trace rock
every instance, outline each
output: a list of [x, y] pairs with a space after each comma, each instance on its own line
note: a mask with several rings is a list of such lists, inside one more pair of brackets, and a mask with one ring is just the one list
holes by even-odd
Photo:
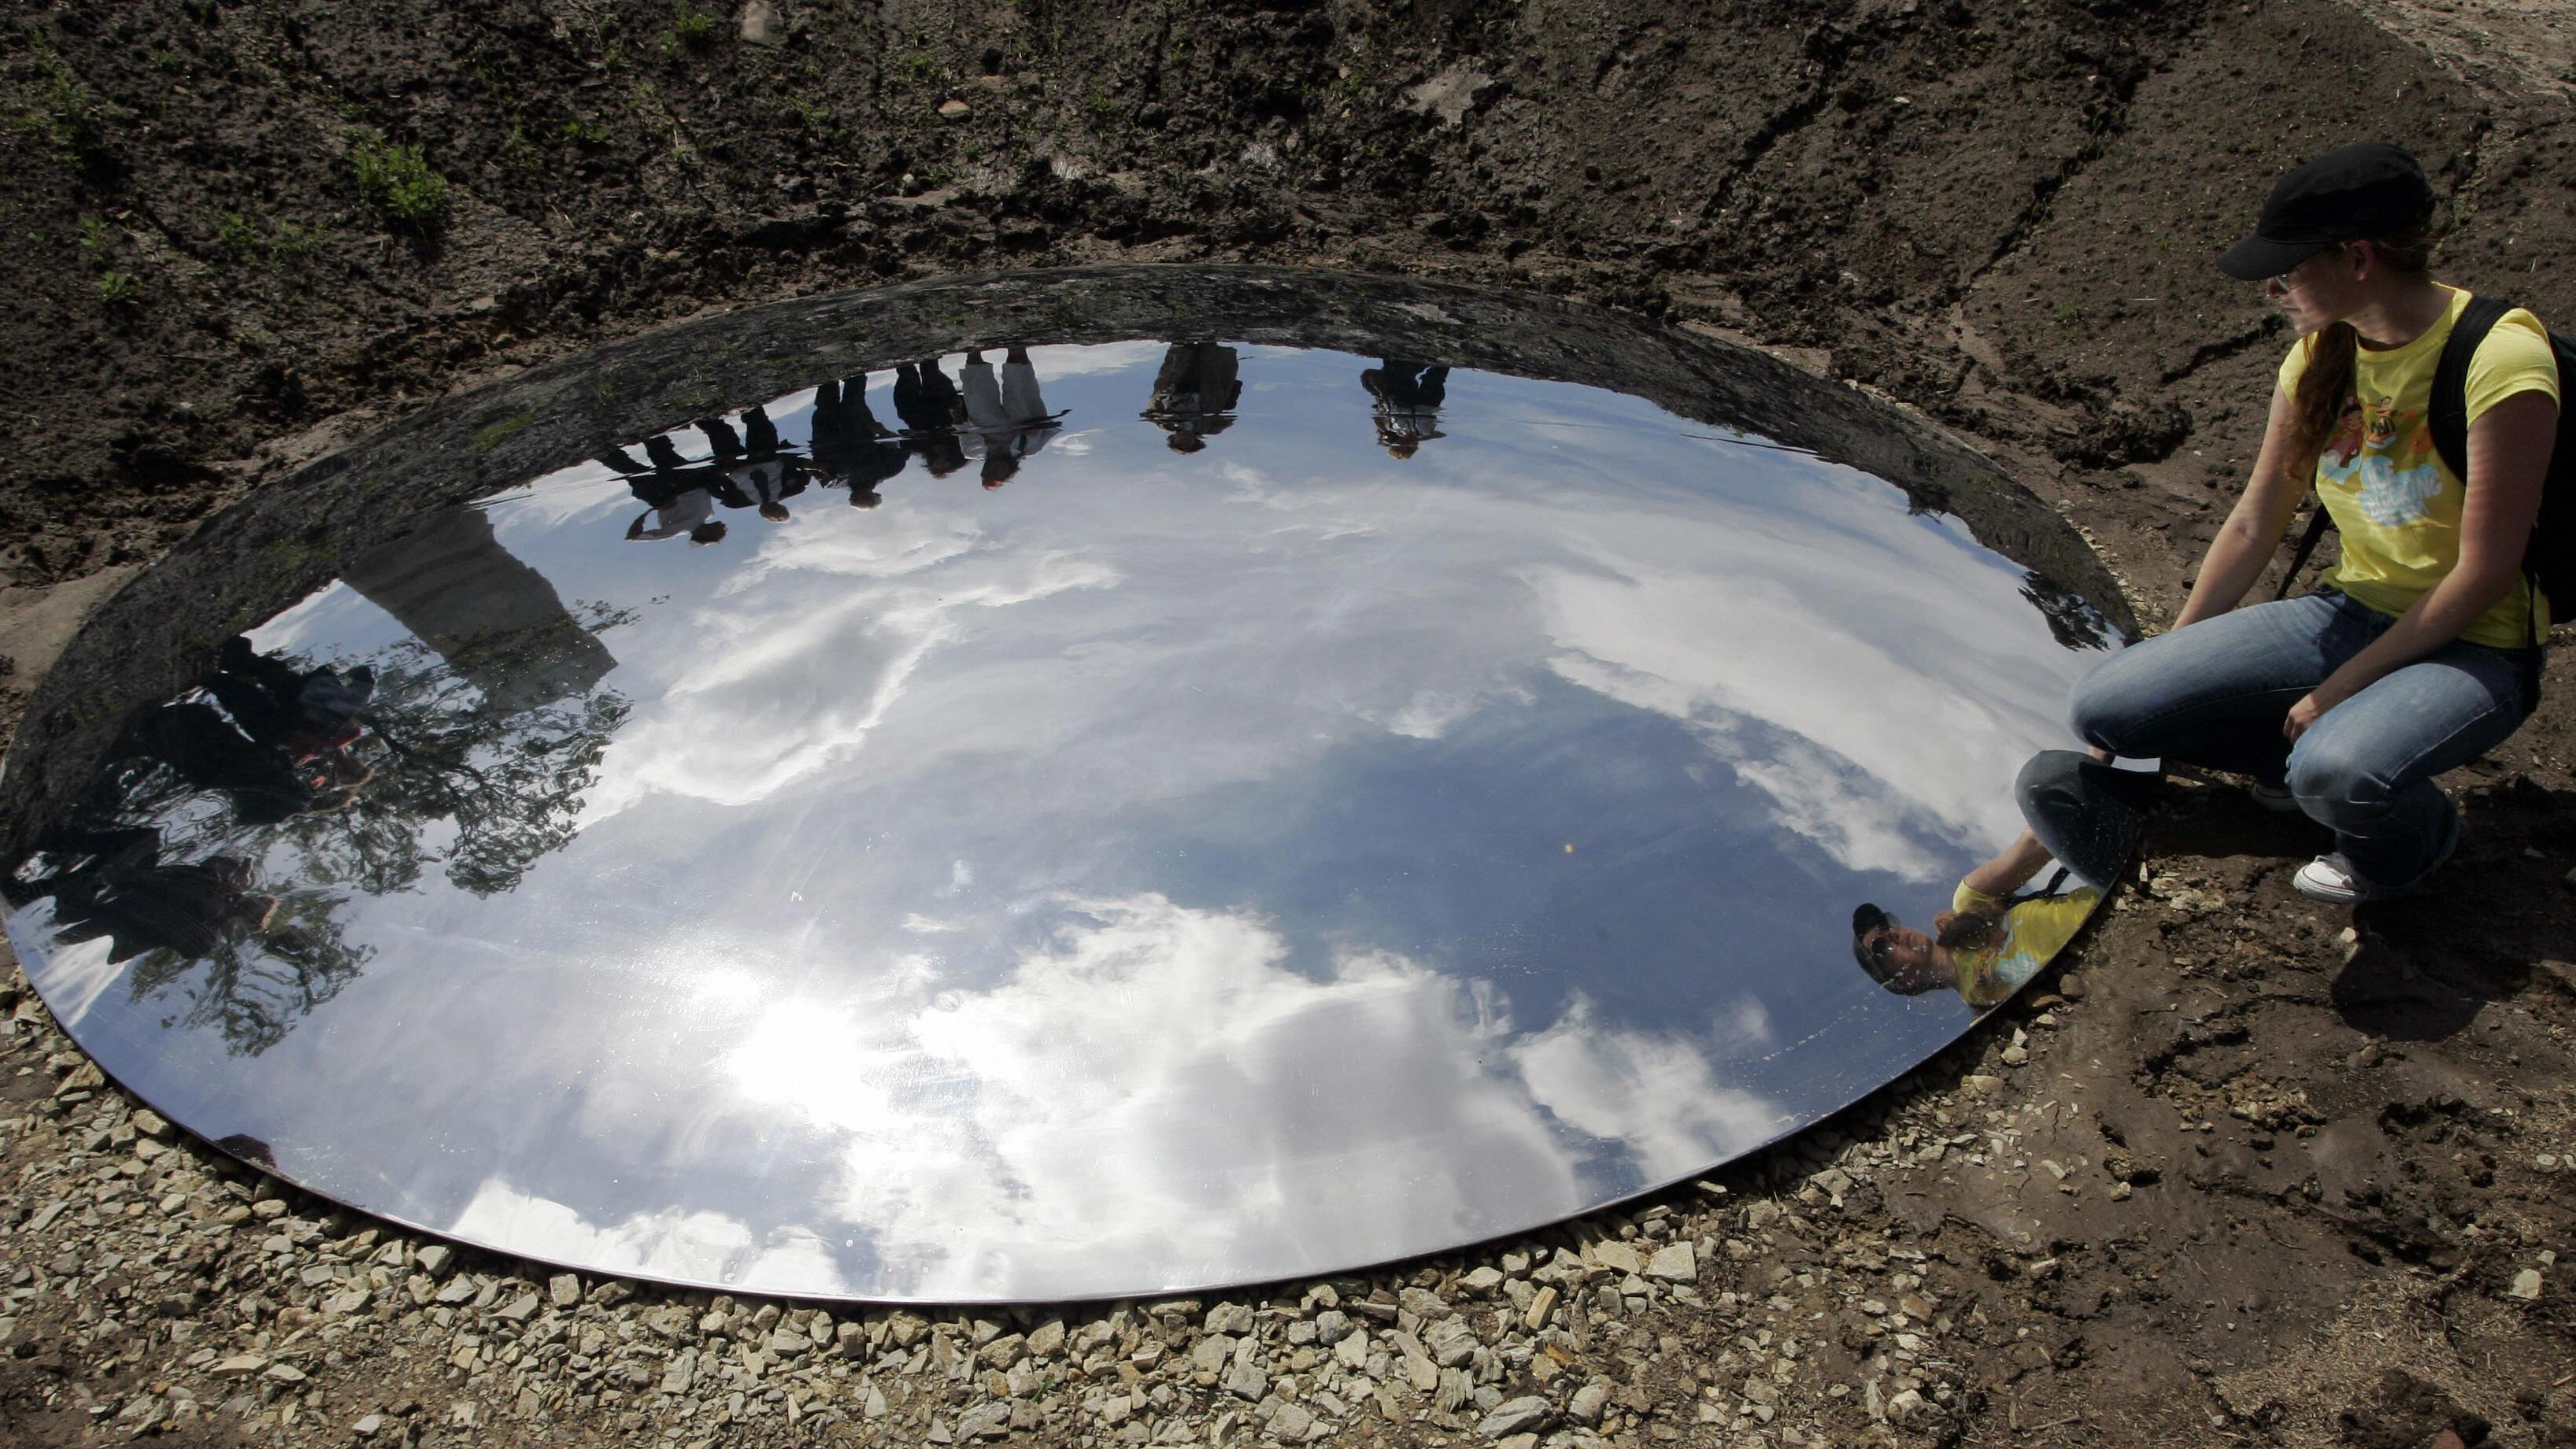
[[953, 1432], [955, 1438], [962, 1440], [984, 1437], [999, 1437], [1009, 1432], [1010, 1406], [1007, 1402], [994, 1401], [978, 1405], [961, 1415]]
[[1309, 1410], [1295, 1403], [1282, 1402], [1269, 1422], [1269, 1431], [1283, 1440], [1292, 1442], [1306, 1438], [1314, 1431], [1315, 1417]]
[[1194, 1370], [1208, 1382], [1214, 1382], [1224, 1371], [1233, 1354], [1236, 1340], [1225, 1334], [1209, 1334], [1201, 1338], [1192, 1348], [1191, 1361]]
[[1355, 1326], [1346, 1314], [1334, 1309], [1318, 1313], [1315, 1323], [1318, 1341], [1328, 1347], [1336, 1345], [1355, 1331]]
[[1504, 1276], [1500, 1271], [1490, 1266], [1480, 1266], [1461, 1278], [1461, 1285], [1469, 1291], [1480, 1296], [1489, 1294], [1502, 1283]]
[[164, 1143], [170, 1142], [176, 1136], [176, 1130], [166, 1119], [147, 1109], [139, 1109], [132, 1114], [130, 1124], [138, 1134], [145, 1138]]
[[1334, 1358], [1345, 1368], [1355, 1372], [1363, 1370], [1369, 1358], [1369, 1339], [1366, 1331], [1355, 1328], [1333, 1345]]
[[1632, 1274], [1642, 1271], [1644, 1262], [1637, 1249], [1626, 1242], [1611, 1240], [1593, 1244], [1588, 1254], [1593, 1261], [1615, 1273]]
[[2000, 1059], [2007, 1066], [2018, 1067], [2027, 1063], [2029, 1055], [2025, 1048], [2018, 1045], [2011, 1045], [2004, 1048], [2000, 1055]]
[[1559, 1290], [1554, 1284], [1539, 1287], [1523, 1316], [1524, 1327], [1534, 1332], [1545, 1328], [1559, 1300]]
[[785, 37], [778, 13], [771, 0], [747, 0], [740, 10], [737, 21], [737, 34], [744, 43], [763, 46], [775, 46], [783, 43]]
[[1472, 1356], [1479, 1345], [1475, 1333], [1461, 1320], [1451, 1318], [1432, 1326], [1423, 1336], [1425, 1346], [1434, 1362], [1443, 1367], [1453, 1367], [1463, 1364]]
[[220, 1359], [210, 1366], [210, 1371], [218, 1375], [230, 1376], [255, 1373], [267, 1367], [270, 1361], [264, 1356], [256, 1353], [248, 1353]]
[[787, 1330], [779, 1330], [769, 1335], [763, 1345], [766, 1352], [781, 1358], [797, 1357], [809, 1352], [815, 1345], [801, 1333]]
[[1203, 1323], [1203, 1331], [1207, 1333], [1239, 1335], [1249, 1333], [1254, 1326], [1254, 1314], [1250, 1305], [1239, 1303], [1221, 1303], [1208, 1310]]
[[413, 1259], [423, 1272], [435, 1281], [443, 1281], [454, 1271], [456, 1264], [456, 1254], [453, 1248], [443, 1244], [432, 1244], [423, 1247], [416, 1252]]
[[951, 99], [942, 103], [937, 109], [937, 113], [942, 120], [953, 122], [961, 122], [971, 117], [974, 109], [965, 101], [958, 99]]
[[1912, 1388], [1898, 1392], [1888, 1400], [1885, 1407], [1886, 1417], [1892, 1422], [1902, 1424], [1917, 1418], [1927, 1411], [1929, 1406], [1920, 1393]]
[[1232, 1366], [1224, 1375], [1221, 1382], [1226, 1391], [1247, 1402], [1258, 1403], [1268, 1392], [1268, 1377], [1258, 1365], [1245, 1356], [1238, 1356]]
[[2086, 990], [2084, 982], [2078, 975], [2070, 972], [2061, 975], [2058, 984], [2058, 994], [2071, 1003], [2085, 998]]
[[1502, 1402], [1477, 1423], [1476, 1430], [1483, 1437], [1496, 1439], [1531, 1430], [1545, 1422], [1550, 1412], [1548, 1400], [1535, 1396], [1527, 1396]]
[[1454, 1310], [1435, 1293], [1422, 1288], [1406, 1287], [1399, 1292], [1399, 1307], [1425, 1323], [1448, 1318]]
[[357, 1287], [325, 1298], [320, 1310], [327, 1316], [345, 1316], [362, 1310], [369, 1301], [370, 1291], [363, 1287]]
[[2001, 1078], [1990, 1074], [1968, 1074], [1959, 1079], [1962, 1090], [1973, 1096], [1989, 1096], [2003, 1086]]
[[1566, 1411], [1567, 1417], [1576, 1424], [1588, 1426], [1598, 1422], [1607, 1404], [1612, 1386], [1604, 1379], [1596, 1378], [1587, 1382], [1570, 1397]]
[[1060, 1319], [1049, 1321], [1031, 1332], [1026, 1338], [1026, 1350], [1031, 1357], [1041, 1359], [1050, 1358], [1062, 1351], [1067, 1337], [1066, 1327]]
[[1026, 1340], [1022, 1335], [1013, 1334], [991, 1339], [978, 1352], [978, 1357], [985, 1366], [994, 1369], [1007, 1369], [1025, 1357], [1027, 1352]]
[[1688, 1241], [1670, 1243], [1657, 1250], [1645, 1265], [1644, 1274], [1648, 1278], [1671, 1282], [1695, 1282], [1698, 1274], [1694, 1248]]
[[383, 1415], [371, 1413], [360, 1418], [352, 1424], [351, 1431], [354, 1436], [362, 1439], [371, 1438], [383, 1429], [385, 1421]]
[[579, 1305], [583, 1295], [581, 1281], [577, 1275], [570, 1273], [556, 1274], [549, 1279], [548, 1292], [552, 1303], [559, 1308], [569, 1308]]
[[262, 1373], [262, 1377], [281, 1383], [294, 1384], [305, 1382], [309, 1376], [293, 1365], [281, 1362], [275, 1362], [269, 1364]]
[[2510, 1296], [2525, 1301], [2531, 1301], [2539, 1298], [2543, 1289], [2543, 1276], [2538, 1269], [2526, 1269], [2517, 1273], [2507, 1291]]
[[535, 1315], [541, 1305], [540, 1296], [533, 1291], [525, 1291], [507, 1305], [497, 1310], [495, 1315], [510, 1321], [523, 1323]]

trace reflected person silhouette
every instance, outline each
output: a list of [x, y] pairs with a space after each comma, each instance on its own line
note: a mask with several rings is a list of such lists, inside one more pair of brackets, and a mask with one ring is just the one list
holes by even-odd
[[1010, 346], [998, 379], [979, 349], [969, 351], [961, 373], [964, 409], [973, 434], [968, 441], [971, 448], [980, 445], [982, 484], [988, 489], [998, 489], [1017, 473], [1022, 460], [1042, 449], [1057, 429], [1061, 413], [1048, 413], [1032, 364], [1024, 347]]
[[905, 463], [906, 451], [895, 439], [895, 432], [876, 421], [865, 397], [865, 377], [862, 373], [845, 379], [824, 381], [818, 388], [814, 408], [810, 451], [823, 485], [847, 487], [851, 506], [875, 509], [882, 501], [876, 485], [897, 476]]
[[893, 390], [893, 404], [901, 424], [905, 449], [921, 457], [926, 470], [935, 478], [950, 476], [964, 467], [967, 457], [956, 430], [966, 416], [956, 385], [933, 360], [899, 363]]
[[147, 826], [94, 831], [71, 829], [48, 832], [47, 851], [81, 859], [79, 863], [11, 890], [21, 904], [52, 895], [62, 941], [109, 940], [108, 961], [118, 963], [163, 948], [189, 959], [211, 954], [220, 944], [265, 930], [279, 905], [275, 897], [250, 891], [256, 875], [247, 860], [220, 853], [198, 863], [162, 863], [160, 832]]
[[713, 518], [714, 506], [710, 485], [716, 473], [710, 465], [694, 465], [681, 458], [667, 436], [656, 436], [643, 444], [650, 464], [639, 464], [622, 449], [610, 448], [599, 454], [598, 461], [625, 477], [631, 492], [649, 510], [632, 521], [624, 537], [631, 541], [652, 541], [685, 536], [694, 547], [715, 544], [725, 536], [726, 524]]
[[[1904, 926], [1883, 908], [1865, 902], [1853, 912], [1852, 929], [1854, 957], [1871, 978], [1896, 994], [1912, 995], [1943, 987], [1955, 988], [1967, 1004], [1982, 1008], [2001, 1003], [2044, 968], [2086, 920], [2139, 843], [2154, 776], [2115, 768], [2075, 751], [2045, 751], [2024, 765], [2014, 791], [2028, 826], [2010, 844], [1959, 881], [1951, 910], [1936, 915], [1931, 933]], [[2053, 858], [2080, 882], [2071, 890], [2017, 894]]]
[[1362, 372], [1361, 382], [1373, 399], [1378, 442], [1396, 459], [1411, 458], [1423, 442], [1445, 436], [1438, 428], [1438, 411], [1445, 403], [1446, 366], [1384, 357], [1379, 366]]
[[722, 418], [701, 419], [696, 425], [710, 441], [718, 474], [715, 489], [717, 499], [727, 507], [755, 509], [764, 520], [777, 525], [793, 521], [783, 501], [803, 491], [808, 475], [802, 459], [783, 446], [775, 426], [763, 407], [756, 405], [742, 414], [744, 428], [739, 436]]
[[1174, 452], [1195, 453], [1205, 448], [1207, 438], [1231, 426], [1241, 390], [1236, 349], [1216, 342], [1172, 344], [1158, 371], [1149, 400], [1141, 416], [1167, 431], [1167, 446]]

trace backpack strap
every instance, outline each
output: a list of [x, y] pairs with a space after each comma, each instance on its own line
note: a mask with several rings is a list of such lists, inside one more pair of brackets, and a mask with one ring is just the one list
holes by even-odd
[[[2437, 364], [2426, 421], [2438, 456], [2465, 485], [2467, 478], [2467, 431], [2466, 374], [2476, 351], [2499, 321], [2516, 304], [2484, 296], [2472, 296], [2453, 328]], [[2547, 642], [2539, 627], [2539, 580], [2527, 552], [2525, 560], [2526, 605], [2533, 628], [2535, 648]], [[2536, 669], [2529, 693], [2537, 698]]]
[[2467, 475], [2466, 440], [2467, 429], [2466, 376], [2471, 360], [2498, 320], [2513, 308], [2514, 304], [2484, 296], [2473, 296], [2465, 305], [2445, 343], [2433, 378], [2427, 421], [2437, 453], [2454, 476], [2465, 482]]

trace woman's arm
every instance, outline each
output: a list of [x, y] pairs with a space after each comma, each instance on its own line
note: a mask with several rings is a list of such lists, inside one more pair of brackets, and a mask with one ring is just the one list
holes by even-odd
[[2450, 643], [2512, 590], [2521, 572], [2555, 440], [2557, 405], [2545, 392], [2525, 391], [2501, 400], [2476, 419], [2470, 430], [2458, 564], [2412, 605], [2398, 621], [2291, 708], [2283, 729], [2294, 740], [2329, 710], [2387, 674]]
[[1978, 894], [2000, 899], [2009, 895], [2028, 882], [2050, 858], [2048, 851], [2027, 828], [1997, 855], [1973, 869], [1962, 883]]
[[2275, 386], [2264, 437], [2248, 483], [2206, 551], [2186, 604], [2172, 626], [2175, 630], [2234, 609], [2275, 553], [2310, 479], [2303, 473], [2292, 475], [2302, 460], [2289, 457], [2296, 409], [2290, 395]]

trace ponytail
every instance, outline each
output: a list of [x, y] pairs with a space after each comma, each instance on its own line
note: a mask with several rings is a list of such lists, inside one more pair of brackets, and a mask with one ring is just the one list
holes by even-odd
[[[2291, 480], [2304, 485], [2312, 477], [2316, 463], [2352, 399], [2358, 335], [2348, 323], [2335, 322], [2302, 340], [2305, 361], [2293, 400], [2294, 426], [2289, 453], [2282, 464]], [[2432, 256], [2446, 226], [2437, 216], [2421, 224], [2369, 240], [2379, 261], [2394, 271], [2421, 275], [2429, 270]]]

